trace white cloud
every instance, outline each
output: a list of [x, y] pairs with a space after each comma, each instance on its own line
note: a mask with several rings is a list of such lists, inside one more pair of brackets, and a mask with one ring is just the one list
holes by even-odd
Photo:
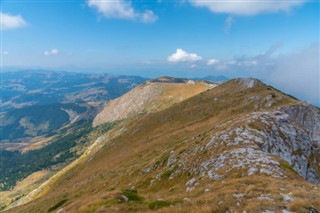
[[26, 21], [23, 19], [21, 15], [12, 15], [5, 13], [0, 13], [0, 20], [1, 30], [9, 30], [24, 27], [27, 25]]
[[89, 7], [91, 7], [95, 9], [106, 17], [108, 18], [127, 19], [135, 19], [136, 15], [134, 10], [130, 2], [125, 2], [124, 0], [114, 1], [102, 1], [92, 0], [88, 0], [87, 4], [88, 2]]
[[54, 48], [49, 51], [44, 51], [43, 55], [46, 56], [54, 55], [58, 55], [59, 54], [59, 50]]
[[168, 57], [168, 61], [176, 63], [177, 62], [193, 62], [198, 61], [202, 59], [202, 57], [194, 53], [189, 53], [180, 48], [178, 48], [175, 53], [174, 53]]
[[225, 21], [224, 24], [224, 32], [227, 34], [229, 34], [231, 30], [234, 20], [235, 19], [231, 16], [228, 16]]
[[217, 59], [209, 59], [207, 63], [207, 65], [215, 65], [219, 63], [219, 60]]
[[120, 19], [131, 20], [137, 20], [146, 23], [151, 23], [155, 22], [158, 18], [154, 13], [154, 12], [150, 10], [146, 10], [142, 13], [135, 11], [132, 5], [131, 1], [119, 0], [114, 1], [92, 0], [88, 0], [87, 2], [88, 6], [95, 9], [106, 18]]
[[152, 23], [156, 22], [158, 18], [154, 13], [154, 12], [150, 10], [146, 10], [145, 12], [141, 14], [140, 18], [142, 22], [147, 23]]
[[298, 0], [290, 1], [286, 0], [268, 1], [257, 1], [237, 0], [215, 1], [193, 0], [189, 0], [191, 4], [197, 7], [204, 7], [215, 13], [222, 13], [238, 15], [256, 15], [262, 13], [269, 13], [281, 11], [290, 11], [294, 7], [302, 5], [306, 0]]

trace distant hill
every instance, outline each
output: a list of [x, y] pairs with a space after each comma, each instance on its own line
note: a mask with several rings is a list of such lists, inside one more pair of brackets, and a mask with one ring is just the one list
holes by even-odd
[[198, 78], [192, 78], [195, 80], [206, 81], [210, 81], [214, 83], [222, 83], [230, 79], [224, 76], [204, 76], [206, 77]]
[[2, 121], [0, 125], [1, 136], [0, 141], [7, 141], [11, 142], [23, 140], [34, 137], [48, 134], [52, 134], [61, 128], [75, 119], [79, 118], [80, 115], [84, 113], [88, 110], [93, 110], [93, 108], [87, 105], [73, 104], [63, 104], [55, 103], [57, 104], [37, 105], [12, 110], [5, 114], [0, 117]]
[[107, 103], [104, 108], [96, 117], [93, 122], [94, 126], [104, 123], [109, 122], [126, 119], [139, 114], [155, 112], [162, 110], [193, 96], [216, 86], [216, 84], [201, 81], [197, 81], [186, 79], [167, 77], [162, 77], [153, 79], [133, 89], [124, 95]]

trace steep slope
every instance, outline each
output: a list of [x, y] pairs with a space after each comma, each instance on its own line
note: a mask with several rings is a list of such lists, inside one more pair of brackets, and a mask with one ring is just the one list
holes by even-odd
[[320, 209], [320, 187], [312, 182], [319, 182], [319, 148], [320, 112], [318, 108], [292, 98], [254, 79], [234, 79], [156, 113], [147, 114], [121, 125], [97, 139], [94, 148], [73, 165], [47, 182], [40, 188], [19, 202], [33, 201], [10, 211], [14, 212], [26, 211], [31, 212], [57, 211], [62, 212], [110, 212], [147, 211], [157, 209], [157, 212], [256, 212], [315, 212]]
[[103, 123], [126, 119], [135, 115], [144, 113], [148, 113], [162, 110], [174, 104], [182, 101], [186, 99], [202, 92], [208, 89], [213, 88], [216, 84], [202, 82], [183, 79], [166, 77], [162, 77], [160, 78], [151, 80], [135, 88], [129, 92], [122, 96], [118, 98], [107, 103], [103, 110], [97, 115], [93, 122], [94, 127], [95, 126]]

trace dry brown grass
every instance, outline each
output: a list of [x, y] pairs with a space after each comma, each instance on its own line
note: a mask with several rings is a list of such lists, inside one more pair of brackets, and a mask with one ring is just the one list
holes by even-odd
[[46, 179], [53, 173], [51, 172], [46, 170], [42, 170], [42, 171], [35, 172], [30, 175], [21, 181], [19, 181], [13, 189], [9, 191], [1, 191], [0, 194], [0, 204], [4, 204], [7, 205], [11, 203], [13, 201], [18, 199], [22, 196], [27, 194], [37, 187]]

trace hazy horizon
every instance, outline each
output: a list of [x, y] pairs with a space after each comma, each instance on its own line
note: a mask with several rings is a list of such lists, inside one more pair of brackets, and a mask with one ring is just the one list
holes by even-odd
[[227, 2], [218, 4], [214, 1], [191, 0], [170, 2], [164, 1], [143, 1], [137, 2], [122, 0], [116, 2], [87, 0], [80, 1], [26, 2], [3, 0], [1, 4], [1, 70], [21, 68], [33, 68], [79, 72], [101, 72], [124, 75], [137, 75], [151, 78], [165, 75], [179, 77], [225, 76], [229, 78], [244, 77], [257, 78], [303, 100], [320, 105], [319, 22], [320, 6], [319, 2], [301, 0], [295, 1], [284, 1], [274, 5], [272, 1], [261, 4], [254, 2]]

